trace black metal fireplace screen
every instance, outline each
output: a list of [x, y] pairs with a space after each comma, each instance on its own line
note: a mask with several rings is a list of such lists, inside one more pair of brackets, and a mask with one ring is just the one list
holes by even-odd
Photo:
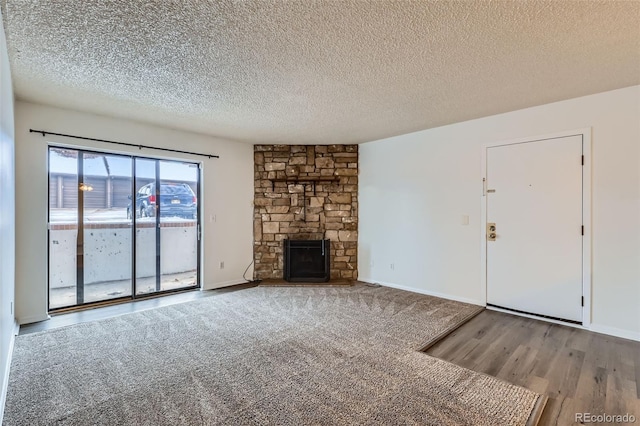
[[325, 282], [330, 280], [330, 240], [296, 240], [284, 239], [284, 280], [291, 282]]

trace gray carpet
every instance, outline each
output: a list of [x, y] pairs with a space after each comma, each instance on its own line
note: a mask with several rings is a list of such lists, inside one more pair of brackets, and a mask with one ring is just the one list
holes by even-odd
[[258, 287], [180, 304], [17, 337], [14, 352], [4, 420], [4, 425], [292, 425], [317, 424], [524, 425], [539, 398], [536, 393], [428, 356], [416, 350], [479, 310], [476, 306], [385, 288], [360, 285], [352, 287]]

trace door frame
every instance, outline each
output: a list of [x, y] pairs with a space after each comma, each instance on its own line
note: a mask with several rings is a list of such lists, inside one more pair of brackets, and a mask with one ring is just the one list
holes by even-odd
[[482, 181], [480, 230], [481, 236], [481, 293], [486, 307], [487, 305], [487, 245], [486, 234], [487, 212], [487, 199], [486, 195], [487, 183], [487, 148], [534, 142], [571, 136], [582, 136], [584, 163], [582, 171], [582, 205], [584, 232], [582, 243], [582, 291], [584, 299], [584, 305], [582, 309], [582, 326], [570, 323], [532, 315], [494, 308], [492, 309], [512, 314], [580, 328], [590, 328], [592, 312], [592, 242], [591, 197], [592, 167], [591, 144], [591, 127], [574, 130], [521, 138], [486, 143], [482, 145], [481, 183]]

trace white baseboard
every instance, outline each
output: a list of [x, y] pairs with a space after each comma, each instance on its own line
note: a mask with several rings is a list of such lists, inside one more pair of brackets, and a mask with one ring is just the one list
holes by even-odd
[[207, 284], [203, 286], [203, 290], [211, 290], [230, 286], [235, 285], [248, 283], [245, 279], [241, 278], [239, 279], [226, 281], [222, 282], [214, 283]]
[[384, 286], [430, 296], [476, 305], [483, 306], [487, 305], [482, 301], [473, 299], [460, 297], [448, 294], [441, 293], [402, 285], [374, 280], [367, 278], [363, 278], [359, 277], [358, 280], [364, 282], [372, 284], [378, 284]]
[[15, 337], [19, 331], [19, 324], [16, 322], [14, 322], [14, 332], [12, 333], [8, 349], [8, 353], [6, 365], [2, 366], [4, 373], [3, 378], [2, 387], [0, 391], [0, 426], [3, 422], [3, 418], [6, 399], [9, 381], [10, 367], [11, 366]]
[[636, 341], [640, 341], [640, 332], [636, 332], [612, 327], [594, 324], [591, 324], [588, 330], [597, 333], [604, 334], [612, 336]]

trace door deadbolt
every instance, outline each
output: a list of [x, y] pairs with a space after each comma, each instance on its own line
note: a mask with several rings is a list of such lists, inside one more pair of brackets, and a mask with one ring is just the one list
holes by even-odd
[[496, 224], [494, 223], [487, 223], [487, 240], [490, 241], [496, 241], [496, 237], [497, 237], [495, 230], [496, 232]]

